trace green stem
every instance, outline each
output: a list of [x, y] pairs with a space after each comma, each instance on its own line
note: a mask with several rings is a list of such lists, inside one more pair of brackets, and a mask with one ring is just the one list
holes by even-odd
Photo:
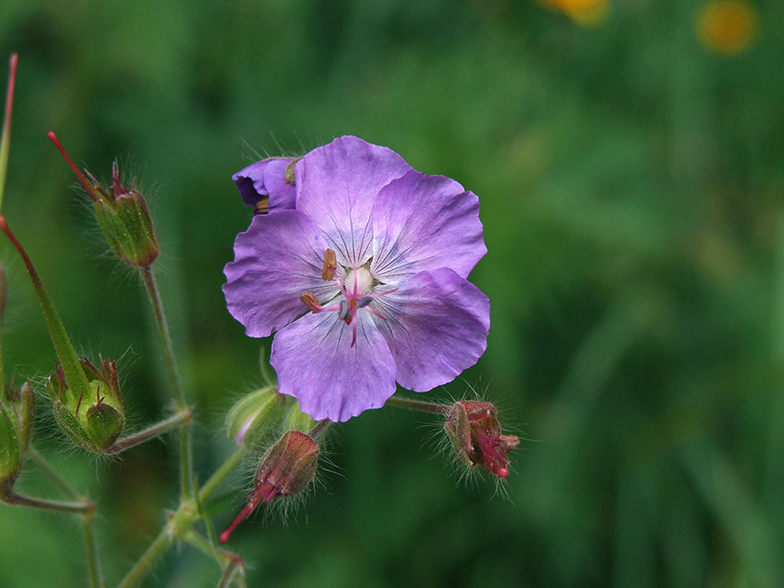
[[85, 540], [85, 546], [89, 584], [90, 588], [102, 588], [103, 584], [100, 567], [100, 561], [98, 555], [98, 546], [94, 522], [95, 512], [85, 513], [82, 517], [82, 521]]
[[396, 396], [392, 396], [386, 401], [385, 406], [388, 406], [423, 412], [427, 412], [439, 414], [447, 414], [451, 408], [451, 405], [440, 404], [417, 400]]
[[153, 566], [173, 544], [174, 537], [168, 524], [150, 545], [142, 556], [121, 582], [118, 588], [130, 588], [139, 584], [149, 572]]
[[[240, 573], [238, 580], [242, 578], [243, 574], [243, 565], [241, 560], [232, 560], [226, 567], [217, 588], [228, 588], [234, 579], [236, 574]], [[238, 582], [240, 585], [244, 585], [244, 578], [242, 582]]]
[[192, 414], [188, 409], [184, 412], [178, 412], [170, 418], [160, 422], [132, 435], [118, 440], [107, 450], [102, 452], [110, 455], [119, 453], [156, 437], [168, 431], [192, 420]]
[[71, 500], [78, 501], [81, 497], [80, 495], [60, 473], [47, 461], [45, 457], [41, 454], [31, 445], [29, 445], [27, 452], [31, 459], [35, 462], [39, 469], [53, 481], [57, 487], [65, 493]]
[[93, 515], [95, 511], [95, 507], [89, 500], [85, 499], [79, 501], [69, 502], [55, 501], [16, 494], [13, 490], [10, 490], [0, 496], [0, 500], [10, 505], [26, 507], [50, 511], [86, 515], [88, 514]]
[[[167, 524], [122, 581], [118, 588], [131, 588], [141, 582], [155, 564], [174, 543], [175, 536], [184, 537], [190, 528], [202, 517], [199, 511], [196, 498], [183, 502], [176, 512], [170, 516]], [[203, 504], [212, 496], [240, 463], [244, 453], [244, 449], [238, 449], [227, 460], [211, 477], [200, 490], [198, 496], [198, 501]]]
[[[159, 293], [151, 267], [138, 268], [149, 297], [161, 340], [165, 362], [176, 405], [179, 411], [188, 411], [187, 402], [183, 392], [179, 376], [172, 342]], [[191, 451], [191, 438], [190, 421], [181, 424], [179, 433], [180, 441], [181, 473], [181, 495], [183, 500], [187, 500], [193, 497], [193, 469]]]

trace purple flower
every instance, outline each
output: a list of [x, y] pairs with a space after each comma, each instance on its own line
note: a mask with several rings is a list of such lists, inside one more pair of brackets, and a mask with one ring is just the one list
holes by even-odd
[[287, 182], [287, 171], [291, 163], [296, 160], [292, 158], [269, 158], [253, 164], [236, 173], [232, 178], [235, 182], [246, 205], [254, 207], [254, 211], [259, 215], [267, 212], [294, 208], [296, 191], [292, 177]]
[[223, 287], [230, 313], [245, 326], [248, 336], [265, 337], [276, 331], [270, 360], [278, 375], [280, 392], [297, 397], [304, 412], [316, 419], [345, 420], [365, 410], [382, 406], [399, 385], [422, 393], [450, 381], [477, 361], [484, 351], [490, 323], [488, 298], [465, 278], [485, 253], [477, 197], [449, 178], [418, 173], [393, 151], [347, 135], [311, 152], [295, 164], [296, 210], [281, 210], [273, 214], [255, 216], [248, 231], [239, 234], [235, 242], [235, 260], [224, 269], [228, 281]]

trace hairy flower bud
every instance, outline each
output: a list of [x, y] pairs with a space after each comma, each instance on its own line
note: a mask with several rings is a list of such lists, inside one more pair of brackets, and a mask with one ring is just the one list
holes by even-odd
[[61, 367], [47, 379], [47, 388], [53, 403], [54, 416], [61, 428], [73, 443], [90, 451], [101, 453], [111, 448], [124, 429], [125, 419], [115, 362], [101, 359], [101, 371], [84, 358], [79, 360], [88, 382], [89, 392], [77, 392], [68, 386]]
[[508, 474], [509, 459], [505, 455], [519, 445], [519, 437], [511, 435], [502, 435], [497, 416], [497, 410], [491, 403], [476, 401], [460, 401], [455, 403], [447, 416], [445, 427], [458, 458], [466, 465], [472, 468], [479, 465], [495, 476], [505, 478]]
[[33, 427], [34, 413], [34, 393], [29, 381], [23, 385], [20, 393], [10, 387], [0, 388], [0, 489], [10, 487], [18, 475], [29, 444]]
[[276, 386], [269, 386], [253, 392], [244, 397], [231, 408], [227, 415], [226, 424], [229, 437], [235, 441], [239, 446], [255, 447], [261, 444], [273, 433], [278, 432], [286, 410], [293, 399], [279, 393]]
[[112, 185], [107, 189], [91, 176], [89, 180], [75, 165], [61, 146], [54, 133], [50, 131], [49, 136], [61, 152], [94, 203], [94, 210], [100, 227], [111, 248], [125, 263], [137, 268], [145, 268], [152, 264], [159, 256], [160, 250], [154, 231], [149, 209], [143, 195], [132, 186], [127, 189], [120, 181], [118, 169], [116, 163], [112, 165]]
[[254, 489], [246, 506], [224, 532], [220, 536], [220, 541], [225, 543], [237, 525], [254, 511], [262, 501], [268, 504], [278, 496], [292, 497], [304, 490], [314, 477], [319, 453], [319, 446], [313, 438], [299, 431], [289, 430], [281, 438], [263, 457], [256, 474]]

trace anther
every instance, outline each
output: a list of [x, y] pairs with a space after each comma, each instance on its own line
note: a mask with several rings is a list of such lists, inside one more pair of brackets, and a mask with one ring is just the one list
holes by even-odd
[[363, 308], [367, 306], [372, 302], [373, 298], [372, 296], [364, 296], [364, 297], [360, 299], [358, 304], [358, 308]]
[[315, 313], [319, 312], [323, 309], [321, 305], [318, 300], [312, 292], [308, 291], [305, 291], [301, 294], [300, 299], [309, 309]]
[[335, 272], [337, 265], [336, 255], [334, 251], [330, 249], [326, 249], [325, 253], [322, 272], [322, 279], [325, 281], [329, 281], [333, 280], [335, 276]]
[[349, 310], [349, 306], [346, 300], [345, 299], [340, 301], [339, 310], [339, 319], [342, 320], [346, 320]]

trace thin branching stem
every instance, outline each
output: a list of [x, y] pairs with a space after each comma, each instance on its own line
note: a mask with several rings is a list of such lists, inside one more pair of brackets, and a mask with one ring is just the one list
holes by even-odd
[[75, 514], [94, 514], [95, 507], [89, 500], [85, 499], [71, 502], [57, 501], [27, 496], [18, 494], [11, 490], [1, 495], [0, 500], [10, 505], [32, 508], [42, 510]]
[[[151, 266], [138, 268], [149, 297], [161, 340], [165, 362], [174, 398], [178, 411], [184, 412], [189, 411], [184, 393], [181, 384], [172, 342], [162, 304]], [[183, 501], [191, 499], [193, 495], [193, 470], [191, 450], [191, 436], [190, 421], [186, 421], [180, 425], [179, 435], [180, 439], [181, 479], [181, 494]]]
[[109, 449], [103, 452], [107, 454], [116, 454], [161, 435], [179, 426], [192, 420], [192, 413], [187, 409], [183, 412], [177, 412], [173, 416], [143, 430], [121, 439], [115, 442]]
[[392, 396], [386, 401], [385, 406], [387, 406], [423, 412], [427, 412], [439, 414], [447, 414], [451, 408], [451, 405], [440, 404], [417, 400], [396, 396]]
[[95, 511], [93, 511], [82, 515], [82, 523], [85, 541], [85, 549], [89, 583], [90, 588], [103, 588], [103, 583], [98, 552], [98, 545], [94, 521], [95, 519]]

